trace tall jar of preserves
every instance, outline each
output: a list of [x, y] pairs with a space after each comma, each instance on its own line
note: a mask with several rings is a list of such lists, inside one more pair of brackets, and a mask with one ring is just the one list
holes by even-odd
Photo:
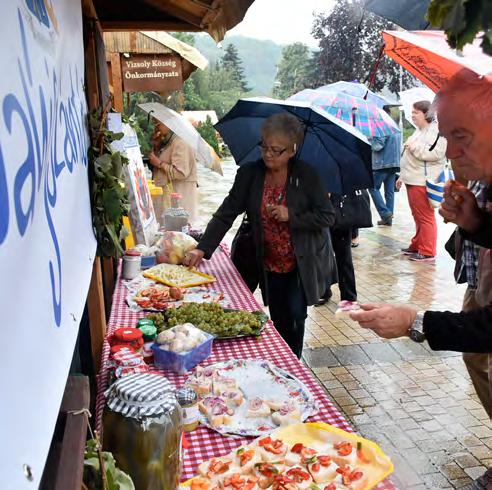
[[120, 468], [132, 477], [136, 490], [176, 490], [179, 485], [181, 466], [182, 412], [171, 383], [160, 374], [149, 373], [129, 375], [115, 382], [105, 393], [107, 403], [103, 420], [103, 449], [112, 452]]

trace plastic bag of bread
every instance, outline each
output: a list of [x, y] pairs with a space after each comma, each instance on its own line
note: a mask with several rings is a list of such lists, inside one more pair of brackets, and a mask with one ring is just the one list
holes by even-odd
[[197, 241], [193, 238], [185, 233], [173, 231], [165, 231], [158, 243], [158, 250], [156, 254], [157, 263], [182, 264], [185, 254], [197, 246]]

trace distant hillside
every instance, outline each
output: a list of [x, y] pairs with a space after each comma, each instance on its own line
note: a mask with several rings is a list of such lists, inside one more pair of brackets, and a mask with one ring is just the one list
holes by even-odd
[[219, 59], [223, 54], [225, 48], [231, 43], [235, 45], [242, 61], [247, 82], [252, 89], [252, 95], [263, 95], [270, 96], [275, 78], [276, 74], [276, 65], [279, 63], [283, 46], [279, 45], [272, 41], [268, 40], [262, 40], [240, 36], [231, 36], [226, 38], [222, 43], [222, 48], [218, 48], [214, 41], [207, 35], [195, 35], [195, 47], [212, 63]]

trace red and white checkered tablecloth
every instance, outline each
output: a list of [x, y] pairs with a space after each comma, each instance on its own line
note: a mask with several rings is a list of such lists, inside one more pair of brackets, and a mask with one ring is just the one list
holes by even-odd
[[[332, 403], [324, 390], [311, 373], [295, 356], [271, 324], [267, 328], [259, 339], [252, 337], [233, 340], [215, 340], [211, 356], [203, 363], [207, 364], [234, 359], [261, 359], [270, 361], [297, 377], [307, 386], [316, 399], [319, 407], [319, 412], [307, 421], [323, 421], [350, 432], [354, 431], [338, 410]], [[217, 280], [211, 287], [216, 290], [228, 293], [232, 307], [251, 311], [260, 310], [260, 306], [243, 281], [230, 259], [226, 246], [220, 246], [210, 261], [204, 261], [200, 269], [204, 272], [214, 275]], [[225, 437], [203, 426], [186, 435], [189, 445], [184, 462], [182, 479], [185, 480], [195, 475], [198, 464], [213, 457], [222, 456], [242, 444], [248, 443], [252, 439]], [[143, 314], [130, 311], [125, 301], [127, 291], [119, 276], [114, 293], [112, 308], [108, 329], [109, 336], [116, 328], [134, 326]], [[100, 429], [105, 400], [103, 394], [107, 387], [107, 363], [109, 355], [109, 343], [104, 341], [101, 372], [98, 377], [98, 392], [96, 406], [96, 428]], [[167, 378], [178, 387], [184, 383], [187, 375], [179, 375], [169, 372], [164, 372]], [[389, 480], [385, 480], [376, 487], [379, 490], [394, 490], [395, 486]]]

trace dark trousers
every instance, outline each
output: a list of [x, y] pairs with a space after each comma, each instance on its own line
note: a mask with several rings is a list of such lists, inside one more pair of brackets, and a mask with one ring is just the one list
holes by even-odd
[[268, 301], [271, 318], [277, 330], [297, 357], [301, 358], [305, 325], [305, 320], [307, 316], [307, 303], [305, 295], [297, 269], [288, 273], [283, 273], [267, 272], [267, 281]]
[[356, 301], [357, 299], [356, 284], [355, 275], [352, 258], [351, 242], [353, 237], [353, 229], [330, 229], [332, 241], [338, 272], [338, 285], [339, 287], [341, 300]]

